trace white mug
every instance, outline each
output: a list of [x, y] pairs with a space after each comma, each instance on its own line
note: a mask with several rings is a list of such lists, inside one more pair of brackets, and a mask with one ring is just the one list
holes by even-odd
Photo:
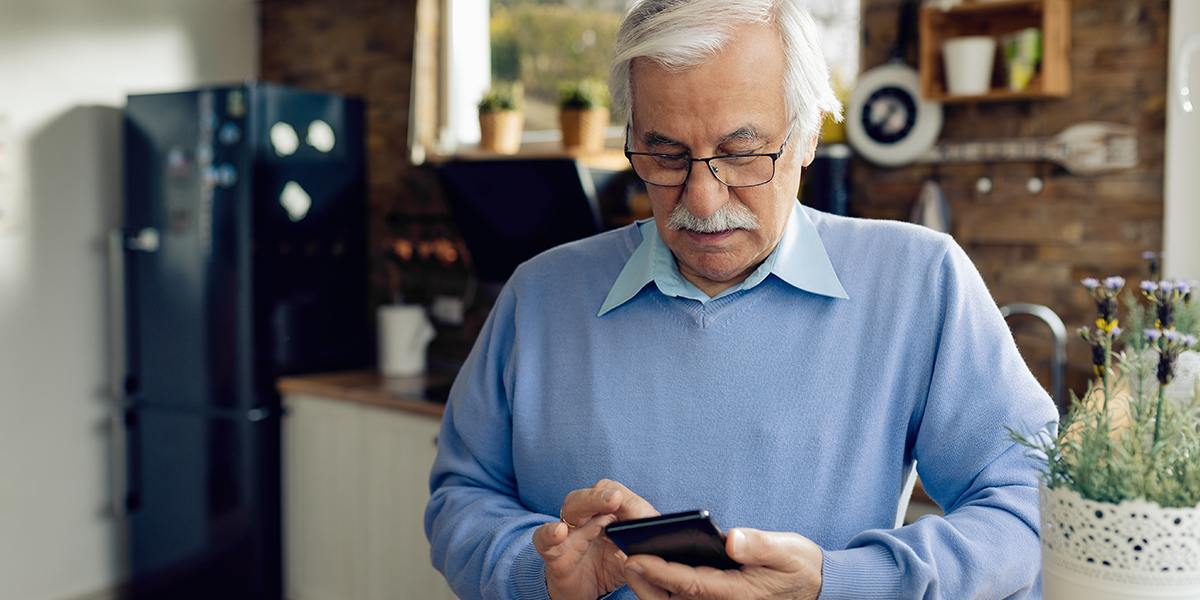
[[413, 305], [382, 305], [377, 310], [378, 330], [379, 369], [384, 376], [397, 377], [419, 375], [426, 370], [426, 348], [435, 335], [435, 330], [422, 307]]

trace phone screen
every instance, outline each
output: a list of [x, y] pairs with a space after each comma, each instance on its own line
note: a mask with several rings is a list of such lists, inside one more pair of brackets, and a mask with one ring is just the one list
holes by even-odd
[[627, 555], [649, 554], [658, 556], [668, 561], [694, 566], [707, 566], [720, 569], [739, 569], [741, 565], [729, 558], [725, 550], [725, 536], [712, 521], [707, 510], [699, 510], [634, 520], [620, 521], [608, 525], [605, 530], [607, 536]]

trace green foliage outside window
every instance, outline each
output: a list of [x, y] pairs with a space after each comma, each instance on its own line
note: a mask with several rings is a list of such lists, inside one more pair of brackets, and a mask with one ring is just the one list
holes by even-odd
[[[492, 76], [494, 82], [519, 82], [525, 89], [525, 128], [531, 130], [557, 128], [558, 91], [563, 84], [590, 79], [606, 82], [613, 40], [629, 0], [490, 0], [490, 21]], [[859, 0], [801, 0], [812, 12], [825, 41], [825, 57], [847, 85], [851, 85], [858, 68]]]
[[[601, 6], [574, 7], [561, 3], [539, 3], [526, 0], [512, 0], [508, 2], [492, 2], [490, 22], [493, 81], [518, 82], [523, 86], [528, 109], [526, 129], [556, 128], [554, 115], [562, 86], [585, 80], [606, 82], [612, 47], [622, 14], [620, 10]], [[547, 116], [536, 115], [539, 110], [546, 112]]]

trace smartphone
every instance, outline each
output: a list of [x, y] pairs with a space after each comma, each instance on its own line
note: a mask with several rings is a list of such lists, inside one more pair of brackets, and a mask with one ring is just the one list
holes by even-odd
[[707, 509], [646, 518], [614, 522], [605, 527], [605, 534], [627, 555], [644, 554], [656, 555], [668, 561], [694, 566], [707, 566], [719, 569], [739, 569], [742, 565], [730, 559], [725, 550], [725, 536], [713, 522]]

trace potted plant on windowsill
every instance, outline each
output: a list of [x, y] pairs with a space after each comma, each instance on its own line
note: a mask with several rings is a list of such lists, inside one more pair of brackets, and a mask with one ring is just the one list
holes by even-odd
[[[1082, 281], [1100, 311], [1095, 330], [1084, 327], [1078, 331], [1091, 347], [1096, 378], [1082, 401], [1074, 397], [1071, 410], [1052, 438], [1010, 431], [1015, 441], [1035, 450], [1044, 468], [1040, 492], [1043, 592], [1046, 600], [1200, 599], [1200, 383], [1197, 379], [1196, 329], [1199, 303], [1191, 303], [1196, 282], [1142, 281], [1142, 294], [1149, 302], [1145, 308], [1128, 295], [1129, 328], [1124, 337], [1118, 324], [1116, 296], [1125, 284], [1120, 276]], [[1122, 352], [1114, 354], [1115, 342], [1124, 342]]]
[[524, 116], [521, 111], [523, 100], [523, 86], [519, 83], [497, 82], [482, 98], [478, 104], [481, 137], [479, 145], [480, 150], [505, 154], [514, 154], [519, 150], [524, 122]]
[[605, 132], [609, 119], [609, 111], [607, 107], [607, 91], [604, 83], [594, 79], [585, 79], [577, 81], [569, 82], [560, 86], [559, 103], [559, 114], [563, 146], [569, 152], [579, 152], [592, 153], [601, 151], [604, 146]]

